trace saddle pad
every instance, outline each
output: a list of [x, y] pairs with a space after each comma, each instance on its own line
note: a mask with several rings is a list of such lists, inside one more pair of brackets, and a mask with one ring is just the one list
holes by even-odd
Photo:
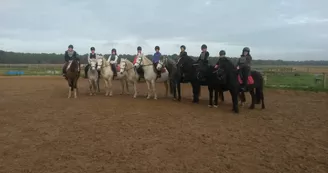
[[[248, 83], [250, 85], [254, 84], [254, 81], [252, 76], [248, 76], [247, 84]], [[238, 76], [238, 80], [240, 84], [243, 84], [243, 82], [239, 74]]]
[[168, 70], [166, 68], [162, 68], [161, 71], [161, 73], [164, 73]]
[[116, 68], [117, 72], [121, 71], [120, 70], [120, 65], [117, 65]]

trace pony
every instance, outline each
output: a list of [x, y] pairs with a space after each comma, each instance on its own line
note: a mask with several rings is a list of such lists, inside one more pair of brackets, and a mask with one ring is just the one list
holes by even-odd
[[[244, 93], [239, 94], [241, 90], [241, 84], [239, 78], [239, 74], [236, 67], [235, 66], [230, 60], [225, 58], [226, 59], [220, 59], [218, 65], [218, 69], [213, 72], [216, 74], [217, 78], [222, 84], [221, 86], [226, 90], [229, 90], [231, 94], [232, 98], [233, 106], [233, 110], [235, 113], [239, 113], [238, 102], [238, 94], [239, 96], [240, 96], [242, 101], [245, 101]], [[252, 100], [252, 102], [249, 108], [254, 110], [255, 104], [255, 103], [259, 103], [261, 100], [262, 104], [262, 109], [265, 109], [264, 100], [263, 87], [264, 81], [262, 76], [259, 72], [255, 71], [251, 71], [251, 79], [254, 79], [253, 83], [249, 84], [248, 86], [248, 90], [251, 96]]]
[[[177, 89], [178, 89], [182, 88], [180, 86], [181, 80], [181, 76], [179, 72], [178, 71], [177, 66], [175, 61], [166, 57], [164, 57], [163, 60], [159, 60], [159, 61], [156, 67], [157, 70], [160, 71], [166, 68], [169, 73], [169, 74], [170, 94], [173, 95], [173, 100], [181, 100], [181, 94], [180, 94], [178, 98], [177, 99]], [[178, 93], [182, 93], [180, 89], [178, 92]]]
[[98, 67], [97, 65], [97, 70], [100, 70], [100, 73], [103, 79], [105, 84], [105, 88], [106, 92], [105, 91], [105, 96], [111, 96], [113, 95], [112, 86], [112, 82], [114, 75], [112, 68], [105, 58], [106, 57], [102, 56], [98, 58], [97, 61]]
[[120, 63], [114, 68], [116, 68], [117, 74], [116, 79], [118, 79], [120, 81], [121, 85], [121, 91], [120, 95], [127, 94], [129, 94], [129, 87], [128, 83], [127, 74], [125, 73], [120, 73], [120, 69], [121, 69]]
[[195, 103], [199, 103], [199, 98], [201, 86], [205, 84], [201, 82], [197, 79], [197, 70], [198, 66], [196, 62], [190, 57], [182, 57], [184, 58], [179, 58], [179, 59], [177, 63], [177, 73], [181, 75], [177, 81], [178, 98], [179, 102], [181, 99], [181, 83], [190, 83], [192, 87], [193, 97], [192, 102]]
[[141, 69], [143, 70], [144, 74], [144, 78], [147, 84], [148, 89], [147, 98], [148, 99], [152, 98], [151, 97], [151, 90], [152, 90], [154, 97], [155, 100], [157, 100], [156, 84], [154, 83], [159, 82], [157, 83], [163, 82], [166, 90], [166, 98], [168, 94], [168, 83], [169, 81], [168, 72], [166, 69], [162, 71], [161, 77], [159, 78], [157, 78], [157, 74], [155, 71], [154, 67], [153, 62], [148, 59], [147, 57], [142, 54], [138, 55], [138, 56], [134, 65], [136, 69], [142, 68]]
[[80, 67], [78, 59], [72, 59], [74, 60], [69, 60], [68, 63], [66, 70], [66, 77], [65, 77], [68, 83], [69, 87], [68, 98], [71, 98], [72, 94], [72, 90], [74, 93], [74, 98], [77, 98], [77, 83], [80, 76]]
[[[134, 66], [133, 66], [132, 62], [131, 62], [127, 59], [122, 59], [119, 65], [118, 77], [119, 75], [123, 76], [126, 81], [126, 85], [128, 86], [128, 82], [132, 83], [133, 84], [134, 92], [133, 98], [136, 98], [137, 96], [137, 85], [139, 77], [139, 76], [135, 70]], [[122, 88], [124, 91], [123, 85], [124, 85], [122, 81]]]
[[95, 60], [91, 60], [90, 63], [90, 67], [87, 72], [88, 76], [89, 85], [90, 95], [96, 95], [96, 91], [100, 92], [99, 91], [99, 77], [97, 69], [97, 61]]

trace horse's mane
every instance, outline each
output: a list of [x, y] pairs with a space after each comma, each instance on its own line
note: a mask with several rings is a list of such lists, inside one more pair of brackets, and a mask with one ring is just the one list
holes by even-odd
[[149, 59], [144, 55], [139, 55], [141, 56], [143, 61], [146, 61], [147, 64], [152, 64], [152, 61]]
[[126, 64], [130, 67], [134, 66], [133, 65], [133, 63], [127, 59], [121, 59], [121, 62], [126, 62]]
[[72, 60], [71, 64], [69, 68], [70, 72], [73, 72], [78, 70], [78, 63], [77, 59], [73, 59], [73, 62]]
[[104, 56], [100, 56], [100, 57], [102, 60], [103, 67], [104, 66], [109, 66], [109, 63]]

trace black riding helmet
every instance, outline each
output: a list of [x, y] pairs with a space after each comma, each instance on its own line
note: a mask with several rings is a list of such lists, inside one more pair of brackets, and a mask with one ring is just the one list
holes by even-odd
[[248, 47], [244, 47], [243, 50], [243, 52], [247, 52], [250, 53], [250, 48]]
[[159, 46], [155, 46], [155, 50], [160, 50], [160, 47]]
[[141, 51], [142, 49], [139, 45], [137, 48], [138, 51]]
[[181, 44], [180, 49], [183, 48], [185, 51], [186, 49], [186, 48], [183, 44], [182, 46]]
[[220, 56], [222, 56], [226, 55], [226, 52], [223, 50], [222, 49], [219, 53]]
[[91, 47], [90, 49], [91, 51], [96, 49], [94, 48], [96, 47]]
[[110, 51], [112, 52], [116, 52], [116, 49], [114, 48]]
[[201, 47], [201, 49], [207, 49], [207, 45], [203, 44]]
[[69, 45], [68, 48], [72, 48], [73, 49], [74, 48], [73, 45]]

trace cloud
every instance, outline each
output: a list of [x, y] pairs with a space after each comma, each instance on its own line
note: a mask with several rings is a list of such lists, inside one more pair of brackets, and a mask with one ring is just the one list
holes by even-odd
[[252, 0], [246, 1], [210, 0], [205, 1], [195, 0], [151, 0], [135, 1], [131, 0], [119, 1], [110, 1], [100, 0], [96, 1], [86, 0], [74, 0], [68, 1], [60, 0], [52, 1], [32, 0], [28, 1], [20, 0], [2, 0], [0, 8], [0, 19], [2, 23], [0, 27], [0, 49], [14, 51], [37, 52], [63, 52], [69, 44], [73, 44], [77, 51], [86, 54], [91, 46], [95, 46], [97, 51], [101, 53], [108, 53], [114, 47], [121, 53], [134, 54], [137, 46], [142, 46], [146, 53], [153, 53], [153, 49], [156, 45], [160, 46], [163, 53], [169, 54], [178, 53], [180, 45], [186, 45], [189, 54], [199, 55], [201, 44], [207, 44], [211, 55], [216, 55], [221, 49], [225, 49], [230, 56], [239, 56], [242, 48], [247, 46], [251, 48], [254, 58], [295, 59], [308, 59], [309, 54], [318, 59], [324, 59], [327, 51], [323, 45], [327, 45], [328, 13], [325, 8], [328, 4], [328, 1], [322, 0], [309, 1], [301, 0], [290, 0], [274, 1]]

